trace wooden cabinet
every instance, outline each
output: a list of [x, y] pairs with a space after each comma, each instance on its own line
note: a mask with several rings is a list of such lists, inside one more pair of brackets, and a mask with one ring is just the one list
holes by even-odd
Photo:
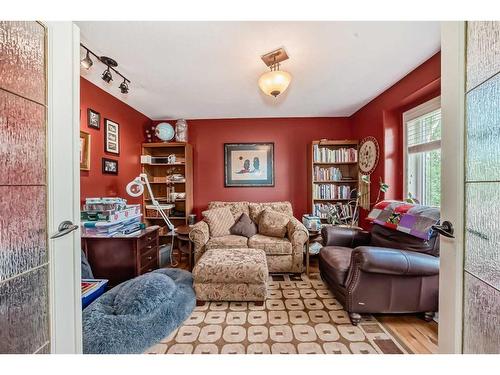
[[110, 288], [120, 283], [127, 280], [159, 268], [159, 226], [153, 226], [132, 235], [125, 236], [125, 235], [107, 238], [88, 236], [86, 235], [82, 236], [82, 244], [83, 250], [87, 257], [95, 278], [108, 279]]

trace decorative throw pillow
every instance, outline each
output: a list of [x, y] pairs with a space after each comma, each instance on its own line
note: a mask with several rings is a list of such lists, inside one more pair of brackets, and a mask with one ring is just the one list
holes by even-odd
[[210, 237], [218, 237], [225, 236], [230, 234], [230, 229], [234, 223], [235, 220], [229, 208], [230, 207], [222, 207], [220, 208], [212, 209], [202, 212], [203, 215], [209, 227]]
[[257, 234], [257, 226], [250, 218], [246, 213], [242, 213], [239, 218], [236, 222], [230, 229], [230, 234], [242, 236], [249, 238], [256, 234]]
[[260, 215], [259, 224], [259, 233], [263, 235], [274, 237], [284, 238], [286, 234], [287, 230], [287, 225], [290, 221], [290, 217], [284, 214], [269, 209], [265, 209]]

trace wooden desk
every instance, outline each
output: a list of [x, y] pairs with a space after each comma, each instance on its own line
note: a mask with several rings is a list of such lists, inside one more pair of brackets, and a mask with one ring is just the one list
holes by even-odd
[[159, 268], [159, 226], [152, 226], [131, 235], [123, 235], [106, 238], [82, 235], [82, 247], [92, 269], [95, 278], [104, 279], [109, 279], [109, 287], [113, 287], [122, 282], [135, 277]]

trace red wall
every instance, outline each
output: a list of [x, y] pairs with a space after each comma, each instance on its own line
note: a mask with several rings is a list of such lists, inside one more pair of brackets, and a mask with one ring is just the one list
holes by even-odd
[[[259, 119], [188, 120], [189, 132], [189, 141], [194, 147], [194, 201], [195, 213], [199, 216], [202, 210], [206, 209], [208, 202], [213, 200], [266, 202], [291, 200], [294, 210], [294, 214], [298, 217], [310, 211], [308, 160], [311, 141], [323, 138], [336, 139], [350, 139], [353, 133], [348, 118], [266, 118]], [[275, 164], [275, 187], [224, 187], [224, 143], [239, 143], [241, 142], [274, 142]]]
[[387, 90], [378, 96], [351, 116], [353, 131], [353, 137], [360, 140], [367, 136], [374, 136], [378, 141], [380, 148], [380, 157], [378, 165], [371, 177], [372, 184], [371, 191], [371, 202], [375, 202], [378, 191], [378, 182], [380, 178], [390, 186], [389, 191], [384, 195], [388, 199], [403, 199], [403, 132], [402, 113], [440, 95], [440, 53], [437, 53]]
[[[131, 203], [140, 203], [142, 199], [129, 197], [125, 191], [125, 185], [140, 173], [140, 163], [141, 145], [143, 141], [143, 127], [151, 123], [150, 119], [129, 106], [83, 78], [80, 78], [80, 129], [91, 134], [91, 164], [90, 171], [81, 171], [81, 198], [82, 202], [87, 197], [124, 197]], [[109, 154], [104, 152], [104, 121], [105, 117], [120, 124], [120, 155]], [[102, 157], [118, 160], [118, 175], [102, 174]], [[101, 125], [100, 130], [87, 127], [87, 111], [88, 107], [101, 114]]]

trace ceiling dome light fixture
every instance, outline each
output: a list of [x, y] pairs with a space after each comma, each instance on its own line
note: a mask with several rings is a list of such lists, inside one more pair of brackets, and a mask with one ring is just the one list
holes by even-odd
[[86, 57], [81, 60], [81, 66], [86, 69], [90, 69], [93, 64], [93, 62], [90, 57], [90, 53], [87, 49]]
[[105, 56], [99, 56], [97, 55], [83, 44], [79, 44], [86, 52], [86, 56], [81, 61], [81, 65], [83, 69], [89, 70], [93, 66], [93, 62], [89, 55], [94, 56], [97, 60], [106, 66], [106, 68], [102, 73], [101, 77], [106, 83], [110, 84], [113, 80], [112, 71], [123, 79], [123, 82], [119, 86], [120, 92], [123, 94], [127, 94], [129, 91], [129, 84], [132, 82], [128, 79], [116, 69], [118, 63], [113, 59], [109, 57]]
[[279, 49], [266, 54], [261, 57], [264, 62], [272, 70], [261, 75], [258, 81], [258, 84], [261, 90], [267, 95], [275, 97], [275, 98], [287, 89], [291, 81], [292, 77], [290, 73], [280, 70], [280, 62], [281, 62], [289, 58], [283, 47]]

